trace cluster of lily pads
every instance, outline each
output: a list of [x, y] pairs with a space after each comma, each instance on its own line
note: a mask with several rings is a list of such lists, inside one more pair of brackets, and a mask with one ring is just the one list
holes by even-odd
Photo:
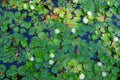
[[120, 0], [43, 0], [0, 0], [0, 80], [119, 80], [120, 78]]

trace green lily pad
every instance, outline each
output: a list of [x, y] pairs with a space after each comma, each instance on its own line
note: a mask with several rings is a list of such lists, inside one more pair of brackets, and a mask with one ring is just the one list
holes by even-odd
[[57, 73], [58, 72], [58, 68], [57, 67], [53, 67], [52, 70], [53, 73]]
[[11, 77], [16, 75], [17, 73], [17, 67], [14, 65], [12, 65], [9, 70], [8, 69], [6, 73], [7, 77]]
[[4, 72], [6, 70], [6, 66], [1, 64], [0, 67], [0, 72]]

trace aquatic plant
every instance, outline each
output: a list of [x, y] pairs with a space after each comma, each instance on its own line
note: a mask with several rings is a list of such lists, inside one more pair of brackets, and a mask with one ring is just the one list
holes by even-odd
[[27, 0], [1, 0], [0, 3], [0, 79], [3, 80], [119, 80], [120, 78], [120, 20], [120, 0], [44, 0], [46, 1], [40, 0], [35, 0], [31, 1]]

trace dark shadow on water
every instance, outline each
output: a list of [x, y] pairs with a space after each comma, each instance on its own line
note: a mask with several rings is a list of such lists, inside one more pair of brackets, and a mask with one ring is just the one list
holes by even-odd
[[83, 40], [84, 40], [88, 42], [90, 41], [89, 36], [92, 34], [89, 32], [85, 32], [87, 33], [82, 36], [78, 36]]
[[40, 1], [45, 2], [47, 0], [42, 0]]
[[6, 70], [7, 70], [11, 67], [9, 66], [16, 65], [17, 68], [24, 65], [26, 63], [22, 63], [24, 62], [18, 64], [17, 62], [7, 63], [3, 63], [3, 61], [0, 61], [0, 64], [2, 64], [6, 66]]
[[115, 15], [112, 16], [113, 22], [113, 24], [119, 29], [120, 29], [120, 25], [117, 24], [118, 19], [117, 19]]
[[53, 4], [57, 7], [58, 7], [58, 0], [52, 0]]
[[4, 7], [2, 7], [2, 11], [6, 11], [8, 10]]
[[9, 34], [13, 34], [14, 33], [13, 29], [8, 29]]
[[34, 35], [29, 35], [28, 32], [26, 32], [23, 34], [26, 38], [27, 36], [28, 43], [30, 43], [33, 36]]
[[20, 11], [22, 15], [24, 13], [26, 12], [28, 13], [28, 11], [27, 10], [22, 10]]
[[95, 52], [93, 57], [91, 59], [95, 61], [99, 61], [98, 58], [98, 54], [99, 53]]
[[79, 9], [80, 8], [80, 4], [78, 4], [75, 8], [75, 9]]
[[94, 43], [97, 43], [100, 39], [101, 38], [96, 38], [98, 39], [94, 40]]
[[13, 9], [8, 10], [14, 13], [18, 11], [17, 7], [16, 9], [12, 8]]
[[44, 29], [43, 32], [48, 33], [48, 37], [50, 38], [51, 37], [50, 32], [50, 30], [48, 29]]
[[[57, 6], [58, 8], [58, 0], [52, 0], [52, 1], [56, 8]], [[46, 0], [41, 0], [42, 2], [46, 2]]]
[[32, 17], [28, 16], [24, 19], [26, 22], [30, 22], [31, 18]]
[[12, 24], [15, 24], [15, 20], [13, 18], [12, 20]]

